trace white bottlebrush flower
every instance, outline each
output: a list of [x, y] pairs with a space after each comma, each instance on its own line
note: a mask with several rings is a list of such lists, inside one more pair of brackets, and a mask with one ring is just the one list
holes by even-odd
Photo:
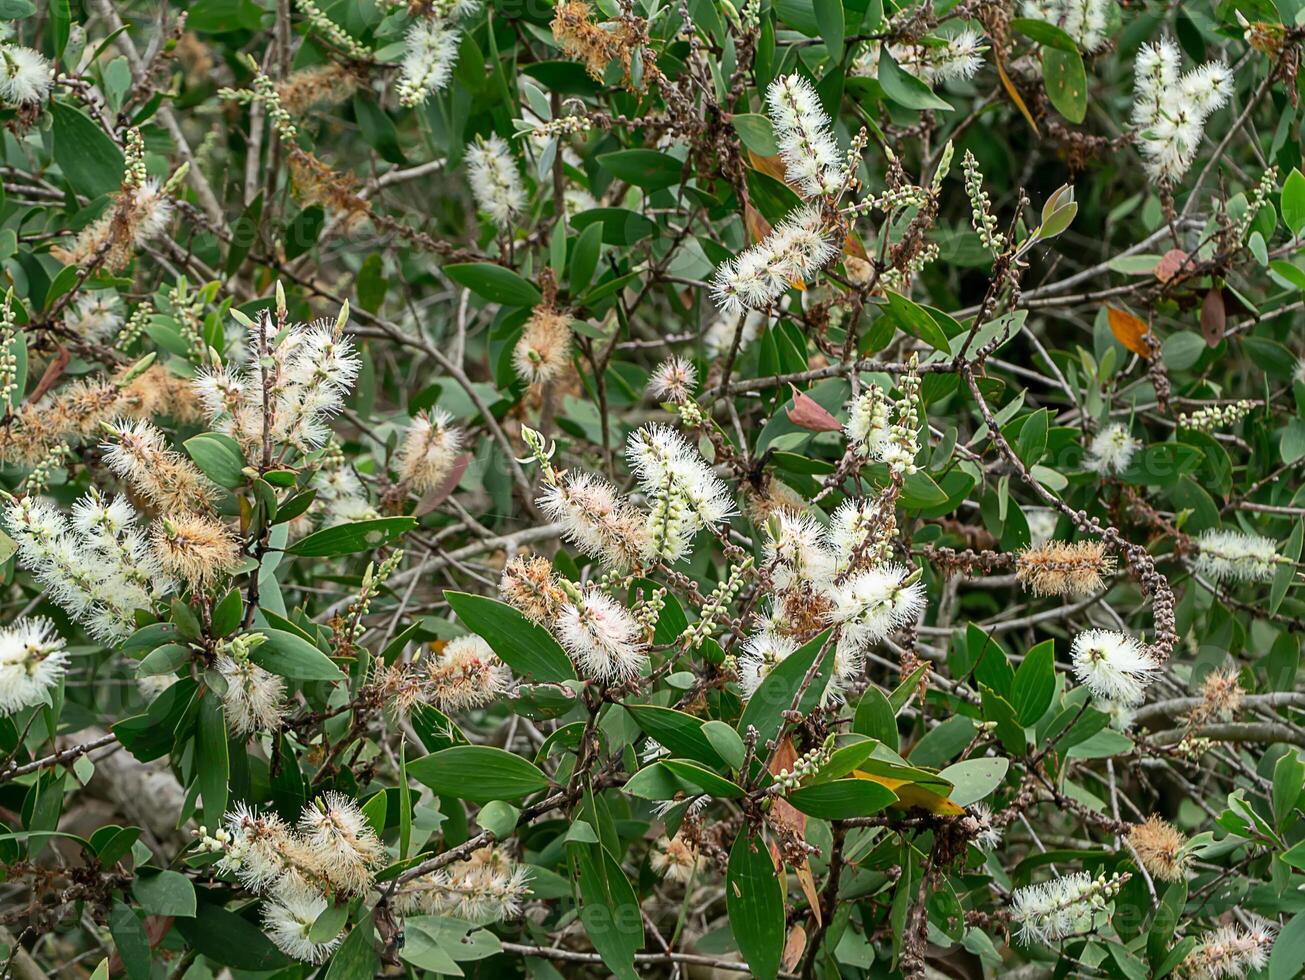
[[571, 365], [572, 351], [572, 321], [570, 317], [546, 304], [539, 304], [532, 313], [513, 349], [512, 362], [517, 375], [528, 384], [543, 384], [560, 378]]
[[1127, 875], [1100, 876], [1094, 879], [1085, 871], [1054, 878], [1046, 882], [1017, 889], [1011, 898], [1011, 918], [1019, 927], [1019, 937], [1022, 944], [1051, 943], [1092, 930], [1094, 914], [1104, 909], [1127, 879]]
[[165, 231], [173, 215], [173, 204], [163, 190], [163, 186], [156, 178], [149, 178], [132, 191], [132, 203], [134, 242], [137, 246], [143, 245]]
[[225, 815], [222, 829], [218, 838], [225, 846], [217, 866], [220, 870], [235, 875], [244, 887], [255, 892], [261, 892], [269, 888], [285, 875], [288, 869], [287, 861], [293, 852], [295, 843], [291, 830], [276, 813], [260, 813], [241, 802]]
[[302, 810], [297, 828], [305, 850], [310, 854], [314, 869], [328, 879], [334, 888], [351, 895], [363, 894], [372, 884], [375, 869], [385, 860], [385, 850], [371, 825], [356, 803], [348, 797], [338, 792], [326, 792]]
[[856, 573], [835, 587], [832, 619], [841, 629], [839, 649], [850, 657], [858, 657], [874, 643], [884, 639], [895, 630], [916, 622], [926, 606], [927, 594], [917, 572], [902, 564], [888, 563]]
[[[405, 433], [398, 457], [397, 467], [401, 481], [419, 494], [428, 492], [440, 487], [452, 472], [462, 450], [463, 434], [461, 429], [453, 425], [453, 416], [440, 408], [415, 416]], [[361, 484], [357, 490], [349, 496], [361, 496]]]
[[830, 122], [815, 90], [806, 79], [798, 75], [777, 77], [767, 89], [766, 102], [774, 128], [776, 142], [785, 165], [786, 180], [806, 198], [837, 193], [842, 187], [842, 160], [840, 151], [831, 131]]
[[796, 651], [797, 643], [792, 639], [769, 630], [764, 630], [749, 638], [744, 645], [742, 654], [738, 658], [739, 685], [743, 700], [749, 700], [772, 670]]
[[430, 696], [438, 709], [447, 715], [490, 704], [509, 688], [512, 678], [511, 671], [497, 656], [484, 639], [476, 635], [467, 635], [453, 639], [437, 654], [426, 659], [426, 681]]
[[488, 847], [474, 852], [468, 859], [454, 862], [447, 867], [404, 883], [395, 893], [391, 906], [401, 915], [451, 915], [471, 922], [485, 923], [514, 918], [520, 914], [522, 904], [528, 895], [529, 868], [512, 862], [499, 850]]
[[1159, 183], [1169, 185], [1180, 179], [1190, 166], [1202, 139], [1207, 118], [1230, 99], [1234, 80], [1228, 66], [1221, 62], [1208, 62], [1180, 76], [1180, 54], [1171, 40], [1163, 38], [1153, 45], [1143, 45], [1135, 58], [1135, 83], [1133, 121], [1138, 130], [1136, 138], [1149, 175]]
[[717, 526], [735, 513], [733, 500], [728, 487], [715, 474], [702, 456], [676, 431], [666, 426], [650, 425], [631, 434], [627, 441], [626, 457], [652, 505], [647, 521], [650, 540], [655, 551], [670, 562], [686, 554], [690, 541], [701, 529]]
[[692, 362], [683, 357], [673, 356], [661, 362], [651, 374], [647, 386], [654, 398], [675, 403], [685, 402], [692, 395], [697, 383], [697, 374]]
[[321, 892], [304, 882], [293, 880], [288, 876], [276, 889], [274, 898], [266, 900], [263, 907], [263, 929], [270, 940], [286, 955], [306, 963], [319, 964], [327, 960], [343, 940], [341, 934], [325, 942], [314, 943], [309, 937], [313, 924], [327, 907], [328, 901]]
[[637, 676], [646, 660], [643, 638], [643, 629], [626, 608], [602, 592], [590, 588], [577, 602], [568, 603], [559, 615], [557, 629], [559, 641], [579, 669], [583, 677], [605, 683], [627, 681]]
[[848, 420], [843, 429], [850, 445], [854, 446], [862, 456], [871, 459], [881, 458], [888, 444], [891, 432], [890, 399], [880, 386], [870, 382], [859, 395], [847, 405]]
[[738, 346], [740, 351], [756, 340], [762, 327], [768, 320], [761, 311], [751, 310], [744, 316], [741, 326], [737, 315], [723, 315], [715, 318], [704, 331], [702, 341], [705, 352], [709, 359], [714, 360], [727, 353], [734, 344], [736, 329], [739, 335]]
[[722, 263], [715, 271], [711, 282], [715, 303], [725, 314], [736, 316], [746, 310], [759, 310], [779, 299], [794, 283], [813, 278], [838, 251], [825, 227], [819, 209], [805, 205], [792, 212], [760, 242], [747, 249], [735, 258]]
[[978, 802], [968, 806], [966, 817], [961, 821], [961, 826], [970, 837], [970, 841], [983, 852], [993, 851], [1000, 843], [1003, 837], [1001, 828], [994, 824], [992, 812], [986, 804]]
[[231, 365], [207, 366], [197, 372], [192, 384], [196, 395], [210, 422], [214, 422], [221, 418], [234, 416], [244, 400], [245, 380], [242, 374]]
[[517, 164], [506, 142], [496, 134], [486, 139], [480, 139], [467, 147], [466, 156], [469, 183], [479, 210], [488, 215], [499, 229], [506, 230], [525, 208], [526, 196]]
[[1140, 442], [1131, 436], [1126, 426], [1120, 423], [1112, 423], [1101, 430], [1090, 440], [1084, 462], [1087, 468], [1101, 474], [1118, 473], [1127, 468], [1136, 452], [1140, 447]]
[[51, 83], [51, 65], [43, 55], [31, 48], [17, 45], [5, 44], [0, 47], [0, 100], [12, 105], [21, 105], [44, 102], [49, 94]]
[[1058, 26], [1068, 34], [1083, 51], [1093, 53], [1105, 43], [1110, 8], [1113, 0], [1023, 0], [1022, 15], [1029, 18], [1040, 19]]
[[1275, 541], [1265, 537], [1233, 530], [1207, 529], [1196, 540], [1198, 554], [1195, 563], [1196, 572], [1216, 583], [1227, 581], [1269, 581], [1274, 577], [1276, 566], [1280, 560]]
[[47, 701], [49, 690], [57, 684], [65, 672], [68, 658], [64, 649], [65, 641], [57, 635], [51, 622], [43, 618], [23, 618], [0, 630], [0, 715], [6, 715]]
[[1078, 634], [1071, 645], [1071, 657], [1076, 677], [1098, 700], [1132, 706], [1142, 703], [1146, 689], [1160, 667], [1140, 642], [1127, 634], [1103, 629], [1089, 629]]
[[1197, 980], [1227, 980], [1231, 978], [1241, 978], [1266, 968], [1277, 933], [1277, 926], [1256, 915], [1247, 915], [1249, 925], [1244, 927], [1237, 923], [1228, 923], [1205, 935], [1182, 964], [1182, 975]]
[[285, 690], [285, 680], [245, 658], [237, 659], [224, 654], [215, 659], [214, 667], [227, 683], [227, 688], [222, 697], [228, 729], [237, 737], [247, 737], [258, 731], [275, 731], [280, 722], [283, 712], [282, 700]]
[[441, 19], [418, 19], [409, 29], [405, 37], [405, 53], [400, 66], [400, 77], [397, 88], [400, 104], [413, 107], [425, 102], [429, 96], [444, 89], [450, 78], [458, 54], [461, 32]]
[[825, 542], [825, 529], [811, 517], [781, 509], [766, 526], [765, 556], [773, 584], [781, 591], [809, 586], [821, 592], [828, 587], [835, 571], [835, 559]]
[[890, 44], [890, 53], [901, 68], [931, 85], [953, 80], [970, 79], [984, 64], [983, 54], [987, 49], [980, 34], [968, 28], [938, 37], [940, 44]]
[[1050, 508], [1040, 507], [1025, 507], [1023, 512], [1029, 527], [1031, 545], [1038, 545], [1049, 541], [1055, 533], [1059, 519], [1058, 513]]
[[94, 342], [102, 342], [114, 336], [124, 324], [124, 319], [121, 298], [112, 289], [82, 294], [75, 303], [72, 313], [65, 324], [79, 336]]
[[539, 507], [549, 519], [562, 524], [564, 538], [589, 556], [615, 569], [626, 570], [641, 565], [651, 554], [651, 544], [644, 516], [623, 500], [614, 486], [591, 474], [566, 472], [554, 483], [547, 485], [538, 500]]
[[879, 500], [850, 498], [842, 502], [831, 517], [828, 533], [829, 547], [833, 557], [835, 574], [845, 573], [855, 561], [859, 564], [872, 565], [888, 559], [891, 553], [890, 537], [897, 529], [892, 511], [883, 514]]

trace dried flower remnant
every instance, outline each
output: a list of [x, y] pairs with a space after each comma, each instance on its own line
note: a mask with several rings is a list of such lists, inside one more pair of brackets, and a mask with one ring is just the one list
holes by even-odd
[[513, 919], [520, 915], [522, 904], [529, 895], [530, 868], [513, 862], [498, 849], [487, 847], [476, 851], [466, 860], [454, 862], [447, 867], [404, 883], [394, 894], [393, 905], [400, 915], [449, 915], [476, 922], [492, 922]]
[[51, 688], [58, 684], [66, 671], [68, 656], [65, 650], [66, 642], [57, 634], [50, 620], [39, 618], [20, 618], [0, 631], [0, 716], [12, 714], [17, 711], [47, 702]]
[[[399, 455], [397, 467], [401, 483], [420, 494], [427, 493], [441, 486], [452, 472], [462, 449], [463, 431], [454, 425], [452, 415], [440, 409], [416, 415], [405, 433]], [[362, 496], [360, 483], [350, 496]]]
[[1185, 721], [1189, 727], [1197, 728], [1213, 720], [1230, 721], [1235, 717], [1241, 706], [1245, 692], [1240, 684], [1239, 676], [1237, 670], [1216, 670], [1208, 673], [1202, 682], [1199, 694], [1200, 700], [1197, 706], [1186, 716]]
[[545, 626], [554, 621], [568, 601], [567, 595], [561, 586], [551, 563], [545, 558], [537, 556], [516, 556], [505, 567], [500, 583], [500, 592], [504, 600], [532, 622]]
[[668, 881], [686, 884], [693, 880], [701, 865], [701, 858], [698, 848], [681, 833], [669, 838], [663, 837], [656, 841], [649, 854], [649, 865], [654, 872]]
[[302, 810], [297, 828], [303, 846], [313, 857], [313, 861], [334, 888], [347, 895], [362, 895], [371, 884], [376, 870], [385, 860], [385, 850], [375, 831], [355, 802], [339, 792], [327, 792]]
[[439, 652], [423, 658], [427, 695], [437, 708], [447, 715], [490, 704], [509, 689], [512, 678], [511, 672], [481, 637], [470, 635], [453, 639]]
[[1216, 583], [1228, 581], [1263, 582], [1273, 580], [1277, 565], [1283, 560], [1278, 554], [1276, 544], [1272, 539], [1244, 532], [1211, 528], [1202, 532], [1195, 541], [1198, 551], [1194, 566], [1197, 573]]
[[1066, 596], [1079, 598], [1092, 595], [1104, 589], [1106, 576], [1113, 574], [1115, 567], [1115, 557], [1107, 552], [1105, 543], [1101, 541], [1083, 540], [1075, 542], [1048, 542], [1024, 549], [1017, 555], [1016, 572], [1018, 580], [1038, 596]]
[[280, 101], [287, 111], [296, 114], [301, 114], [314, 107], [335, 105], [352, 98], [359, 86], [359, 76], [348, 67], [334, 63], [326, 63], [297, 70], [277, 86]]
[[1205, 935], [1179, 967], [1181, 975], [1196, 980], [1225, 980], [1229, 978], [1241, 978], [1266, 967], [1277, 935], [1277, 926], [1256, 915], [1247, 915], [1248, 926], [1230, 922]]
[[1096, 913], [1103, 911], [1130, 876], [1126, 874], [1103, 875], [1094, 878], [1086, 872], [1078, 872], [1017, 889], [1011, 897], [1011, 920], [1019, 926], [1019, 939], [1023, 944], [1052, 943], [1092, 930]]
[[1159, 666], [1142, 644], [1128, 634], [1102, 629], [1089, 629], [1078, 634], [1071, 645], [1071, 658], [1076, 676], [1098, 700], [1119, 703], [1129, 707], [1138, 705], [1143, 701], [1146, 689], [1154, 678]]
[[557, 379], [570, 367], [572, 350], [571, 319], [566, 314], [542, 303], [537, 306], [524, 326], [522, 334], [513, 349], [512, 362], [517, 375], [528, 384], [543, 384]]
[[1190, 861], [1190, 855], [1185, 850], [1188, 838], [1160, 816], [1152, 815], [1142, 823], [1133, 826], [1128, 833], [1128, 839], [1142, 865], [1154, 878], [1168, 882], [1181, 880]]
[[152, 528], [152, 541], [155, 553], [166, 572], [195, 590], [202, 591], [212, 588], [235, 573], [242, 560], [239, 540], [231, 528], [215, 519], [198, 515], [177, 515], [157, 521]]
[[121, 419], [105, 425], [106, 431], [113, 441], [104, 443], [104, 460], [109, 469], [165, 514], [175, 515], [209, 512], [218, 489], [190, 460], [168, 447], [163, 432], [151, 423], [143, 420]]

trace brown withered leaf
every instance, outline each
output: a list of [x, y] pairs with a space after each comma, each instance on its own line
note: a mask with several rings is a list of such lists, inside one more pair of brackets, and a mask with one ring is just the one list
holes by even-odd
[[1221, 290], [1213, 288], [1206, 293], [1202, 305], [1200, 320], [1202, 335], [1209, 347], [1216, 347], [1223, 339], [1226, 327], [1226, 307]]
[[843, 250], [845, 254], [865, 261], [869, 261], [868, 255], [862, 243], [853, 230], [849, 229], [845, 239]]
[[840, 431], [842, 426], [835, 417], [816, 401], [790, 384], [793, 395], [793, 406], [786, 409], [787, 418], [800, 428], [813, 432]]
[[[789, 830], [804, 841], [807, 817], [782, 798], [776, 800], [769, 817], [778, 827]], [[804, 857], [800, 866], [795, 866], [793, 870], [809, 906], [813, 911], [818, 925], [821, 921], [821, 911], [818, 892], [808, 859]], [[790, 738], [785, 738], [778, 746], [770, 766], [771, 773], [776, 774], [785, 770], [791, 770], [797, 759], [797, 753]], [[777, 868], [782, 868], [783, 861], [776, 844], [772, 841], [770, 845], [772, 860]]]
[[54, 359], [47, 366], [37, 385], [28, 397], [28, 401], [33, 404], [37, 403], [58, 381], [62, 376], [65, 369], [70, 362], [70, 352], [61, 344]]
[[747, 152], [749, 161], [752, 167], [786, 184], [785, 175], [785, 166], [781, 157], [777, 155], [762, 156], [749, 149]]
[[806, 932], [800, 924], [795, 924], [789, 932], [782, 955], [781, 966], [787, 973], [795, 970], [806, 948], [807, 940]]
[[1035, 134], [1040, 135], [1037, 125], [1027, 106], [1008, 76], [998, 56], [995, 60], [1000, 80], [1005, 90], [1033, 130]]
[[466, 470], [471, 459], [471, 454], [463, 453], [455, 462], [449, 473], [438, 487], [433, 488], [419, 502], [413, 516], [422, 516], [432, 511], [441, 503], [449, 497], [460, 481]]
[[1126, 349], [1148, 361], [1151, 357], [1151, 350], [1145, 339], [1150, 330], [1148, 325], [1138, 317], [1127, 311], [1107, 305], [1107, 314], [1109, 326], [1114, 336]]
[[1165, 253], [1157, 263], [1154, 269], [1154, 275], [1159, 282], [1169, 282], [1185, 264], [1189, 255], [1181, 249], [1175, 248]]
[[771, 233], [772, 227], [762, 214], [750, 203], [746, 203], [744, 210], [745, 224], [752, 242], [759, 242]]

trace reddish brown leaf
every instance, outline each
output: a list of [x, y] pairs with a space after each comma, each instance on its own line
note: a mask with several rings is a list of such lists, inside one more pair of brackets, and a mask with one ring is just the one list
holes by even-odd
[[46, 368], [40, 380], [28, 398], [30, 403], [35, 404], [57, 383], [70, 360], [69, 352], [61, 345], [58, 349], [56, 356]]
[[1161, 282], [1167, 282], [1175, 276], [1187, 261], [1188, 255], [1184, 250], [1174, 248], [1164, 254], [1154, 268], [1154, 276]]
[[772, 227], [760, 212], [749, 203], [746, 203], [744, 209], [745, 225], [753, 242], [759, 242], [771, 233]]
[[1226, 309], [1224, 300], [1220, 289], [1211, 288], [1206, 294], [1203, 301], [1200, 319], [1202, 334], [1208, 346], [1213, 347], [1217, 346], [1223, 338], [1226, 326]]
[[786, 409], [787, 418], [800, 428], [813, 432], [840, 431], [842, 426], [835, 417], [816, 401], [790, 384], [793, 394], [793, 405]]
[[1147, 343], [1146, 338], [1150, 330], [1146, 323], [1128, 311], [1108, 306], [1107, 310], [1108, 322], [1112, 333], [1117, 340], [1131, 352], [1148, 361], [1151, 357], [1151, 350]]
[[468, 467], [471, 458], [470, 454], [464, 453], [455, 462], [449, 473], [441, 484], [427, 493], [419, 502], [414, 512], [414, 516], [421, 516], [433, 510], [449, 496], [456, 487]]

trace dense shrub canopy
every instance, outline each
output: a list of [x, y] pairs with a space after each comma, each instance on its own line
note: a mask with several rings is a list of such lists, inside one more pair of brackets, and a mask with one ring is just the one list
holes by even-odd
[[1305, 694], [1299, 686], [1305, 443], [1300, 66], [1305, 7], [1293, 0], [1151, 4], [1110, 0], [559, 0], [556, 4], [482, 0], [0, 0], [0, 120], [5, 125], [0, 213], [0, 558], [0, 951], [13, 977], [419, 976], [1296, 977], [1305, 961]]

